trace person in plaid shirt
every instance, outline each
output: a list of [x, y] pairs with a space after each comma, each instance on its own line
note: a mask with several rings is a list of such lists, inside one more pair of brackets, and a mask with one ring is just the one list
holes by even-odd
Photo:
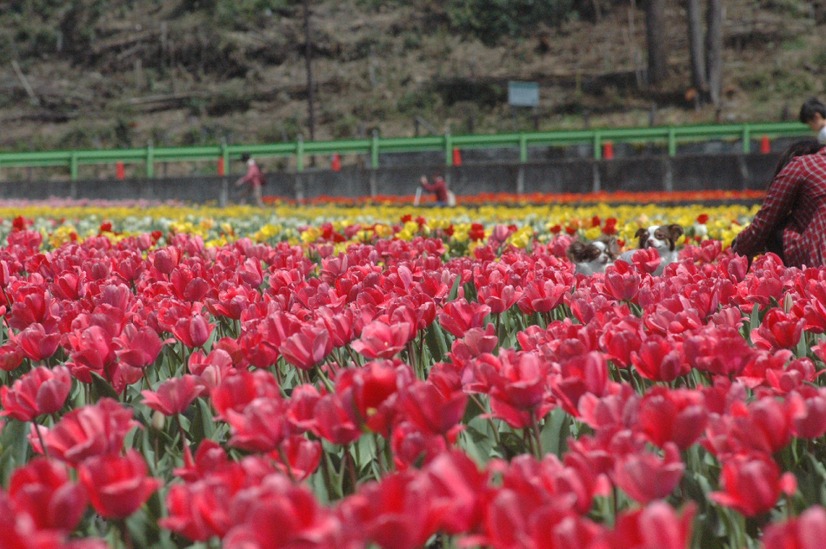
[[811, 139], [798, 142], [792, 145], [783, 156], [760, 209], [748, 227], [738, 235], [732, 244], [733, 252], [750, 258], [759, 253], [770, 251], [779, 254], [786, 266], [813, 267], [826, 265], [826, 149], [815, 140]]

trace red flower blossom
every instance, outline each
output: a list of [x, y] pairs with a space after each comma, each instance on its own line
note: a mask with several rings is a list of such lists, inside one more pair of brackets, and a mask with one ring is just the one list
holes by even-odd
[[112, 339], [118, 348], [115, 352], [121, 361], [134, 368], [142, 368], [153, 364], [165, 344], [174, 341], [170, 339], [163, 342], [154, 330], [147, 326], [138, 328], [133, 324], [126, 324], [121, 335]]
[[58, 366], [52, 369], [44, 367], [38, 367], [16, 380], [10, 388], [6, 386], [0, 387], [0, 400], [3, 406], [3, 410], [0, 415], [9, 416], [22, 421], [33, 421], [37, 416], [55, 413], [62, 408], [69, 394], [71, 387], [71, 377], [68, 369], [63, 366]]
[[147, 466], [139, 452], [130, 448], [123, 457], [115, 454], [93, 456], [81, 463], [78, 469], [79, 480], [84, 487], [95, 510], [104, 518], [115, 519], [125, 518], [132, 514], [147, 500], [160, 484], [160, 480], [147, 476]]
[[192, 402], [196, 398], [205, 392], [205, 387], [198, 377], [191, 375], [185, 375], [175, 378], [170, 378], [161, 383], [155, 391], [147, 390], [140, 391], [144, 402], [149, 408], [160, 412], [167, 416], [171, 416], [184, 412]]
[[363, 328], [360, 338], [352, 342], [351, 346], [357, 352], [369, 359], [386, 358], [391, 358], [400, 352], [415, 334], [414, 326], [407, 322], [400, 322], [390, 325], [380, 320], [374, 320]]
[[[132, 419], [132, 412], [121, 405], [115, 400], [104, 398], [94, 405], [89, 405], [70, 411], [51, 429], [42, 429], [45, 447], [51, 457], [55, 457], [75, 466], [89, 457], [114, 454], [119, 453], [122, 449], [125, 436], [138, 423]], [[34, 450], [39, 453], [44, 453], [36, 434], [32, 433], [29, 438]]]
[[712, 500], [724, 506], [733, 508], [748, 517], [760, 515], [769, 511], [774, 507], [781, 492], [791, 495], [796, 491], [795, 477], [790, 473], [781, 474], [778, 466], [771, 458], [762, 454], [735, 455], [724, 462], [720, 481], [722, 490], [708, 495]]
[[44, 360], [52, 356], [58, 348], [60, 341], [60, 333], [56, 331], [51, 332], [47, 332], [42, 324], [38, 323], [33, 323], [26, 327], [23, 331], [16, 335], [11, 335], [10, 338], [18, 344], [23, 354], [28, 358], [34, 361], [39, 361]]
[[681, 460], [677, 446], [672, 443], [665, 443], [664, 448], [664, 454], [662, 458], [650, 452], [644, 451], [631, 452], [623, 456], [616, 461], [613, 474], [616, 484], [621, 488], [633, 499], [643, 504], [668, 496], [681, 480], [685, 466]]
[[490, 313], [490, 307], [479, 303], [469, 303], [464, 298], [460, 298], [453, 301], [446, 303], [438, 314], [438, 318], [441, 325], [443, 327], [455, 337], [459, 338], [464, 336], [468, 329], [482, 327], [486, 316]]
[[332, 341], [328, 331], [321, 325], [306, 324], [296, 333], [288, 337], [279, 347], [279, 351], [287, 362], [301, 369], [307, 370], [320, 363], [332, 350]]
[[71, 482], [65, 466], [44, 458], [35, 458], [26, 465], [15, 470], [11, 477], [9, 488], [9, 495], [18, 511], [26, 512], [33, 520], [37, 528], [43, 530], [57, 530], [65, 534], [71, 533], [79, 523], [86, 509], [87, 503], [85, 492], [81, 486]]
[[773, 523], [767, 526], [762, 540], [764, 549], [818, 549], [823, 546], [823, 541], [826, 537], [826, 511], [822, 506], [816, 505], [807, 509], [797, 517], [782, 523]]
[[317, 470], [323, 455], [323, 450], [320, 442], [310, 440], [300, 435], [294, 435], [285, 439], [276, 451], [272, 452], [275, 467], [283, 472], [292, 479], [296, 481], [303, 481]]

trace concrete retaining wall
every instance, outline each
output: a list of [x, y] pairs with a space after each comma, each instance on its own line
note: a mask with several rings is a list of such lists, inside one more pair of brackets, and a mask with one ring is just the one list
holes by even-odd
[[[375, 171], [346, 165], [338, 174], [327, 170], [309, 170], [302, 173], [268, 173], [264, 195], [308, 198], [321, 196], [352, 197], [376, 195], [414, 195], [421, 174], [445, 173], [456, 196], [498, 192], [517, 193], [568, 193], [602, 191], [631, 191], [636, 192], [705, 190], [712, 189], [741, 190], [766, 188], [780, 154], [689, 154], [672, 157], [657, 155], [618, 158], [598, 161], [588, 158], [567, 158], [545, 159], [532, 156], [526, 164], [519, 164], [516, 158], [509, 158], [511, 151], [505, 151], [508, 157], [491, 162], [489, 155], [463, 154], [464, 166], [447, 169], [440, 163], [441, 155], [424, 154], [407, 164], [382, 160], [382, 166]], [[237, 178], [236, 174], [230, 177], [177, 177], [147, 180], [30, 181], [0, 182], [0, 198], [44, 199], [48, 198], [180, 200], [188, 202], [225, 204], [242, 201], [242, 192], [231, 183]]]

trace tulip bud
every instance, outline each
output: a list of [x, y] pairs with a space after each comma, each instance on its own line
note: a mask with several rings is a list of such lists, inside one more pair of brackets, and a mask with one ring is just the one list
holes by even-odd
[[163, 430], [165, 423], [165, 417], [163, 413], [159, 411], [154, 411], [151, 420], [151, 424], [153, 428], [159, 431]]

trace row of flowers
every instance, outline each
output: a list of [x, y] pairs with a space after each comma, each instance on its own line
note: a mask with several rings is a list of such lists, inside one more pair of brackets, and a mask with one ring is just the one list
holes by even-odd
[[[826, 325], [824, 271], [786, 269], [770, 254], [750, 265], [713, 238], [685, 244], [680, 261], [655, 278], [658, 256], [644, 251], [594, 277], [578, 276], [564, 254], [572, 238], [568, 231], [549, 231], [547, 242], [531, 236], [523, 247], [512, 238], [521, 230], [499, 222], [482, 230], [469, 256], [451, 256], [449, 238], [423, 235], [426, 220], [408, 240], [395, 230], [365, 243], [324, 236], [325, 225], [304, 228], [322, 233], [311, 239], [271, 244], [240, 237], [225, 245], [207, 246], [203, 237], [183, 231], [128, 236], [111, 230], [55, 245], [26, 218], [19, 218], [0, 252], [2, 332], [0, 401], [6, 421], [0, 436], [0, 496], [9, 547], [97, 547], [108, 542], [171, 547], [220, 540], [226, 547], [341, 546], [417, 547], [427, 544], [504, 547], [650, 547], [721, 546], [813, 547], [826, 524], [822, 497], [826, 391], [821, 385]], [[604, 232], [611, 224], [591, 211], [590, 226]]]
[[338, 205], [297, 206], [285, 204], [263, 209], [244, 207], [220, 208], [138, 204], [134, 206], [88, 205], [76, 206], [62, 202], [51, 205], [14, 204], [0, 209], [0, 237], [5, 238], [11, 231], [23, 229], [35, 230], [44, 237], [44, 245], [53, 248], [102, 235], [116, 242], [121, 239], [146, 234], [156, 243], [167, 244], [166, 237], [172, 234], [198, 235], [209, 249], [229, 244], [246, 237], [257, 243], [332, 244], [339, 253], [353, 242], [370, 244], [379, 240], [392, 238], [410, 241], [417, 237], [440, 238], [451, 256], [472, 254], [473, 249], [491, 238], [523, 248], [533, 242], [548, 243], [560, 235], [592, 239], [604, 234], [613, 235], [630, 247], [638, 228], [660, 223], [678, 223], [686, 229], [682, 243], [714, 239], [728, 245], [754, 214], [756, 206], [697, 204], [669, 208], [666, 212], [660, 206], [601, 203], [575, 206], [560, 204], [489, 205], [445, 209], [387, 205], [362, 205], [346, 207]]

